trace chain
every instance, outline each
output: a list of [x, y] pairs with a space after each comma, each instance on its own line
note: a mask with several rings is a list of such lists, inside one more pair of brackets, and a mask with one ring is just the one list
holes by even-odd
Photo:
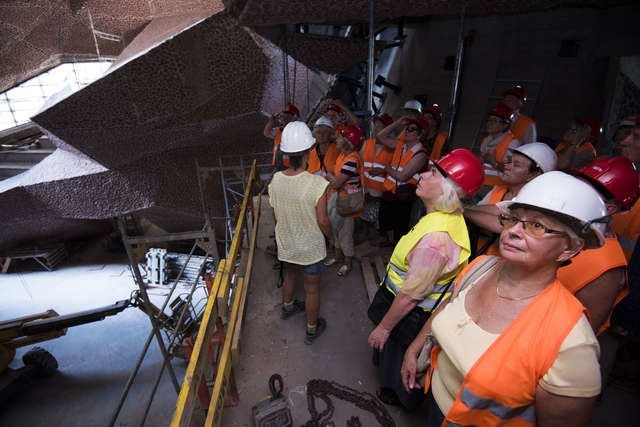
[[[334, 396], [335, 398], [352, 403], [359, 408], [372, 413], [375, 417], [381, 427], [395, 427], [396, 423], [386, 409], [375, 396], [366, 392], [360, 392], [354, 389], [339, 384], [335, 382], [317, 379], [312, 379], [307, 384], [307, 399], [309, 412], [312, 418], [301, 427], [335, 427], [335, 423], [331, 419], [333, 415], [335, 408], [330, 396]], [[360, 419], [356, 416], [351, 416], [347, 422], [347, 427], [361, 427]], [[316, 407], [316, 399], [322, 400], [326, 406], [325, 410], [319, 413]]]

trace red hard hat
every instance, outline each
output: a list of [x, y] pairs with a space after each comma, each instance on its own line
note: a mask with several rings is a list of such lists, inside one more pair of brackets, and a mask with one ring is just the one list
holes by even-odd
[[282, 111], [282, 113], [290, 114], [296, 116], [297, 118], [300, 114], [298, 109], [295, 105], [291, 104], [287, 104], [287, 106]]
[[378, 120], [384, 124], [385, 126], [389, 126], [393, 121], [392, 117], [389, 114], [385, 113], [384, 114], [377, 116], [374, 117], [373, 120]]
[[429, 133], [429, 124], [426, 119], [422, 118], [424, 117], [419, 117], [415, 118], [411, 117], [413, 118], [408, 118], [406, 119], [406, 123], [407, 125], [411, 124], [415, 124], [423, 129], [425, 133]]
[[526, 102], [527, 95], [523, 87], [519, 85], [514, 85], [514, 86], [508, 89], [503, 92], [503, 95], [512, 95], [517, 97], [521, 99], [523, 101], [521, 102]]
[[344, 111], [344, 109], [339, 105], [336, 103], [332, 102], [328, 104], [326, 108], [327, 111], [331, 110], [336, 112], [339, 113], [343, 113]]
[[498, 103], [489, 111], [488, 115], [491, 115], [499, 117], [508, 122], [511, 122], [513, 119], [513, 109], [507, 105], [503, 103]]
[[439, 170], [447, 177], [454, 181], [457, 184], [470, 196], [480, 189], [483, 183], [484, 177], [484, 169], [481, 162], [469, 149], [460, 148], [453, 150], [434, 163]]
[[631, 208], [640, 196], [640, 180], [636, 171], [631, 161], [623, 156], [618, 156], [607, 159], [595, 161], [585, 166], [578, 171], [577, 176], [587, 179], [590, 183], [595, 184], [597, 189], [604, 189], [612, 196], [622, 204], [624, 209], [627, 210]]
[[359, 126], [354, 124], [348, 124], [342, 129], [341, 134], [344, 138], [346, 138], [355, 150], [360, 150], [364, 142], [364, 136], [363, 132]]
[[432, 115], [436, 120], [440, 121], [442, 120], [443, 112], [441, 108], [438, 104], [433, 104], [433, 105], [426, 107], [424, 113], [422, 114], [426, 114], [428, 113]]

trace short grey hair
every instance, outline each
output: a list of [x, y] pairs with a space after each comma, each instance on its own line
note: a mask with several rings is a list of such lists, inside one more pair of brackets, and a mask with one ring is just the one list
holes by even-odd
[[442, 195], [435, 203], [435, 209], [442, 212], [449, 213], [462, 213], [462, 204], [461, 199], [467, 195], [462, 188], [451, 179], [444, 177], [441, 181]]

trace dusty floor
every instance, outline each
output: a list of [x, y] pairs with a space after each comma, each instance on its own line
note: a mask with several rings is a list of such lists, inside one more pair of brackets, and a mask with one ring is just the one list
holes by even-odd
[[[301, 426], [312, 419], [307, 397], [308, 383], [312, 380], [322, 380], [361, 399], [364, 404], [377, 409], [380, 417], [391, 417], [398, 427], [424, 426], [425, 410], [420, 408], [412, 414], [376, 403], [373, 398], [377, 385], [377, 376], [366, 341], [371, 325], [366, 316], [367, 299], [358, 263], [347, 278], [336, 276], [336, 267], [328, 267], [322, 275], [322, 315], [328, 322], [327, 332], [309, 347], [303, 343], [305, 319], [301, 313], [283, 322], [279, 316], [281, 290], [277, 288], [278, 271], [273, 269], [273, 257], [265, 252], [271, 231], [268, 226], [261, 228], [254, 273], [248, 296], [241, 346], [241, 359], [235, 374], [240, 395], [239, 406], [224, 408], [222, 426], [252, 426], [251, 407], [268, 395], [267, 381], [271, 374], [278, 373], [284, 378], [284, 394], [290, 406], [294, 426]], [[100, 322], [70, 328], [66, 336], [40, 344], [56, 357], [60, 366], [57, 374], [50, 378], [37, 381], [22, 390], [0, 408], [0, 426], [106, 426], [109, 421], [150, 330], [148, 318], [137, 309], [129, 309]], [[78, 252], [64, 265], [53, 272], [44, 272], [32, 267], [0, 275], [0, 321], [53, 308], [63, 314], [111, 304], [118, 300], [127, 299], [134, 287], [124, 255], [104, 253], [94, 244]], [[617, 379], [608, 388], [593, 417], [591, 426], [640, 426], [640, 391], [637, 383]], [[122, 426], [140, 425], [161, 361], [157, 345], [153, 342], [129, 397], [116, 424]], [[323, 415], [323, 420], [343, 427], [355, 415], [364, 427], [380, 425], [371, 412], [356, 406], [343, 395], [328, 394], [329, 404], [334, 410]], [[169, 425], [177, 395], [165, 373], [144, 426]], [[178, 359], [172, 363], [180, 381], [187, 365]], [[317, 396], [310, 402], [315, 402], [317, 411], [322, 412], [329, 407]], [[19, 351], [11, 366], [17, 368], [27, 347]], [[193, 425], [201, 425], [202, 411], [196, 410]], [[152, 289], [153, 298], [161, 298], [162, 289]]]

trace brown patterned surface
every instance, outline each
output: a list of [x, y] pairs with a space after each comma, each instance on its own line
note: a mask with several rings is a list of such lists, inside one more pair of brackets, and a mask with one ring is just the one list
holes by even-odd
[[[227, 3], [230, 10], [237, 14], [242, 24], [253, 26], [299, 23], [343, 23], [368, 21], [370, 0], [326, 0], [322, 2], [311, 0], [229, 0]], [[605, 7], [633, 3], [628, 0], [531, 0], [523, 1], [500, 0], [376, 0], [376, 20], [380, 22], [401, 17], [415, 17], [435, 15], [459, 15], [463, 3], [467, 3], [467, 14], [472, 15], [525, 13], [532, 11], [539, 11], [562, 6]]]
[[94, 29], [121, 37], [123, 42], [116, 42], [98, 38], [97, 43], [101, 56], [112, 57], [117, 56], [122, 50], [146, 24], [156, 17], [169, 16], [179, 13], [205, 11], [210, 15], [223, 9], [221, 0], [187, 0], [183, 1], [167, 0], [134, 0], [120, 1], [98, 0], [75, 0], [71, 1], [57, 0], [2, 0], [0, 4], [0, 91], [3, 91], [37, 74], [62, 62], [65, 58], [74, 57], [89, 59], [97, 57], [96, 47], [90, 25], [89, 14], [92, 18]]

